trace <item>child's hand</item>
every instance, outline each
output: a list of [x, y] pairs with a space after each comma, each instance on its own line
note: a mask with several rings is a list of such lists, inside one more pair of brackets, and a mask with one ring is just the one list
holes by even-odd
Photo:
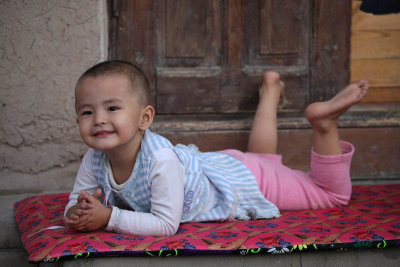
[[92, 195], [84, 191], [82, 191], [78, 199], [78, 204], [72, 207], [68, 210], [66, 218], [64, 220], [67, 225], [74, 229], [81, 231], [91, 231], [106, 227], [110, 218], [112, 209], [108, 208], [101, 204], [98, 200], [102, 193], [100, 189], [99, 189]]
[[[66, 215], [67, 219], [76, 220], [78, 220], [80, 216], [87, 214], [87, 210], [88, 210], [94, 207], [93, 206], [85, 200], [84, 195], [87, 194], [84, 190], [82, 190], [80, 195], [79, 195], [77, 200], [77, 204], [71, 207], [68, 211]], [[94, 193], [97, 194], [97, 191]]]

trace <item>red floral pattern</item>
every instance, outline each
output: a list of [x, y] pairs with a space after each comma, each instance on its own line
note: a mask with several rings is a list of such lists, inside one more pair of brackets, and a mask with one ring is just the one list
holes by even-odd
[[[208, 223], [185, 223], [181, 225], [176, 235], [168, 237], [161, 237], [130, 235], [101, 231], [82, 233], [63, 227], [62, 215], [64, 208], [68, 201], [68, 194], [44, 195], [29, 198], [14, 204], [15, 215], [24, 248], [29, 253], [29, 262], [54, 261], [71, 257], [110, 255], [144, 255], [159, 256], [205, 254], [209, 253], [218, 254], [249, 254], [262, 252], [267, 253], [278, 254], [305, 250], [338, 249], [352, 249], [362, 247], [382, 247], [400, 245], [400, 185], [354, 186], [352, 199], [349, 206], [318, 210], [284, 211], [280, 218], [267, 220], [212, 222]], [[55, 230], [54, 226], [61, 226]]]
[[261, 240], [262, 244], [267, 245], [265, 246], [271, 247], [278, 246], [278, 241], [279, 243], [280, 236], [276, 235], [272, 236], [270, 236], [262, 238]]

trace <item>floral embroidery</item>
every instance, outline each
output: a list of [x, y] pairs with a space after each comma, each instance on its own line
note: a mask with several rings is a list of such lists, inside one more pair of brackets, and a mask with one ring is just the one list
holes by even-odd
[[357, 242], [364, 241], [379, 241], [384, 240], [384, 238], [378, 235], [372, 230], [367, 230], [369, 231], [361, 231], [353, 233], [354, 235], [355, 236], [350, 238], [350, 239]]
[[387, 209], [393, 208], [393, 205], [392, 204], [384, 203], [367, 203], [363, 205], [370, 208], [374, 208]]
[[310, 233], [320, 233], [329, 232], [332, 230], [321, 227], [316, 227], [304, 226], [306, 227], [302, 227], [300, 231], [299, 229], [299, 232]]
[[46, 247], [48, 243], [49, 242], [38, 242], [38, 243], [31, 247], [30, 253], [34, 253], [33, 254], [39, 250]]
[[334, 208], [336, 209], [331, 209], [326, 211], [326, 212], [323, 213], [324, 215], [329, 217], [330, 216], [342, 216], [350, 214], [344, 209], [342, 208]]
[[78, 243], [74, 243], [70, 245], [67, 246], [67, 249], [62, 252], [62, 255], [66, 256], [67, 255], [74, 255], [79, 253], [92, 252], [97, 252], [98, 250], [92, 247], [88, 241], [84, 241], [86, 242]]
[[291, 246], [291, 243], [286, 241], [282, 239], [280, 235], [272, 235], [274, 236], [269, 236], [262, 238], [261, 237], [261, 242], [257, 242], [256, 245], [262, 248], [279, 247], [286, 247]]
[[396, 223], [392, 225], [390, 226], [394, 228], [400, 229], [400, 223]]
[[261, 220], [257, 220], [259, 221], [252, 221], [245, 225], [246, 226], [250, 228], [262, 229], [269, 228], [274, 228], [280, 226], [277, 224], [271, 223], [267, 221]]
[[181, 248], [188, 249], [196, 249], [196, 247], [191, 244], [185, 239], [178, 239], [180, 240], [176, 240], [165, 242], [165, 245], [160, 248], [163, 250], [172, 250]]
[[55, 217], [62, 216], [63, 216], [64, 213], [60, 211], [57, 211], [52, 213]]
[[313, 220], [317, 219], [317, 217], [304, 214], [294, 214], [290, 216], [287, 218], [290, 220], [296, 221], [301, 220]]
[[39, 225], [40, 223], [40, 221], [38, 220], [34, 220], [36, 221], [31, 221], [25, 226], [26, 228], [21, 229], [21, 232], [25, 233], [26, 232], [27, 232], [33, 228]]
[[233, 237], [237, 237], [238, 235], [238, 233], [235, 233], [227, 231], [225, 233], [225, 231], [223, 232], [212, 232], [206, 237], [210, 237], [214, 239], [229, 239]]
[[135, 236], [128, 237], [121, 235], [117, 234], [119, 235], [115, 235], [111, 236], [111, 238], [121, 241], [125, 240], [128, 241], [142, 241], [146, 239], [146, 237], [140, 236], [135, 237]]
[[370, 190], [360, 190], [355, 192], [354, 193], [353, 191], [352, 196], [363, 196], [370, 197], [379, 195], [379, 192], [374, 191]]
[[187, 231], [189, 229], [183, 228], [179, 228], [176, 234], [181, 234]]
[[17, 221], [18, 223], [22, 223], [25, 219], [27, 217], [36, 212], [39, 208], [40, 207], [32, 206], [30, 207], [29, 207], [25, 210], [20, 213], [18, 217], [17, 215]]
[[352, 225], [365, 224], [369, 222], [360, 218], [351, 218], [349, 219], [342, 219], [338, 221], [337, 222], [337, 223], [345, 225]]

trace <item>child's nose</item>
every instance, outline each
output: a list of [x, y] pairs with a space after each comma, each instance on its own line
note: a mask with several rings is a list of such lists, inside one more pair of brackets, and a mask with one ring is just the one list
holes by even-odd
[[107, 120], [107, 117], [105, 113], [103, 112], [95, 112], [94, 117], [94, 121], [95, 125], [101, 125], [106, 124]]

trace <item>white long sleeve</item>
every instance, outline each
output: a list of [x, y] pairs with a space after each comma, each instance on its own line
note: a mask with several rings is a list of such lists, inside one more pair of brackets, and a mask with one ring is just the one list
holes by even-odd
[[125, 210], [114, 207], [106, 230], [122, 233], [141, 235], [171, 235], [175, 234], [179, 226], [182, 214], [183, 204], [185, 171], [183, 166], [172, 149], [166, 148], [158, 151], [151, 161], [150, 172], [151, 196], [151, 208], [150, 213], [144, 213]]
[[[169, 148], [159, 149], [153, 157], [151, 161], [149, 178], [151, 186], [151, 206], [150, 213], [145, 213], [126, 210], [113, 206], [111, 216], [106, 230], [120, 233], [124, 233], [140, 235], [170, 235], [175, 234], [179, 226], [182, 214], [184, 193], [185, 169], [173, 150]], [[70, 195], [70, 200], [65, 210], [65, 214], [69, 208], [76, 204], [78, 197], [82, 189], [92, 194], [99, 186], [92, 172], [92, 159], [93, 151], [89, 150], [82, 161], [74, 186], [73, 190]]]
[[66, 215], [68, 209], [75, 205], [80, 194], [81, 190], [84, 190], [91, 194], [93, 194], [97, 188], [99, 188], [97, 181], [92, 172], [91, 160], [93, 155], [93, 150], [90, 149], [85, 155], [83, 159], [79, 169], [77, 175], [72, 192], [70, 194], [69, 198], [69, 202], [65, 208], [64, 215]]

